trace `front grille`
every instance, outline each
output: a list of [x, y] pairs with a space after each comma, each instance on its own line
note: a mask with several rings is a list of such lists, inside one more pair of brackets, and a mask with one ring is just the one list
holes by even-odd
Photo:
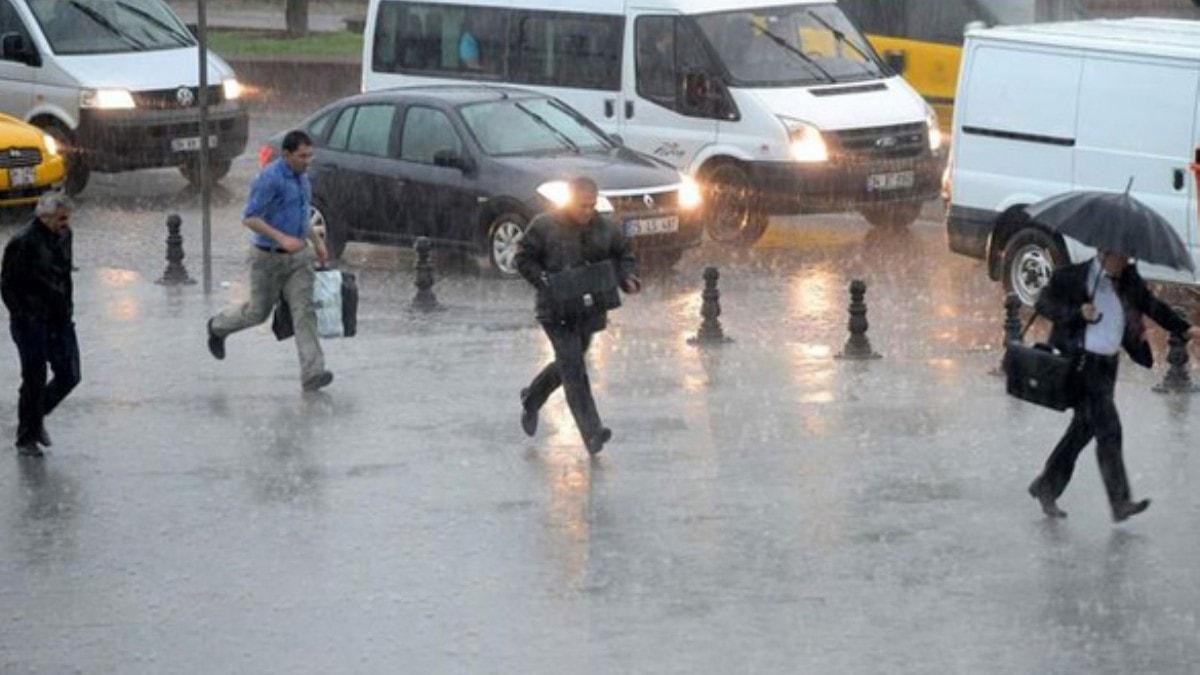
[[928, 147], [927, 126], [922, 123], [847, 130], [831, 132], [836, 142], [836, 146], [842, 156], [852, 159], [893, 159], [914, 157], [923, 153]]
[[[670, 213], [676, 211], [678, 203], [678, 191], [672, 190], [664, 192], [650, 192], [630, 195], [612, 196], [608, 197], [613, 206], [616, 213], [626, 215], [644, 213]], [[648, 204], [646, 197], [650, 197], [652, 201]]]
[[0, 150], [0, 168], [11, 168], [36, 166], [40, 164], [42, 160], [42, 156], [41, 151], [37, 148], [12, 148], [4, 150]]
[[[177, 87], [179, 88], [135, 92], [133, 95], [137, 108], [152, 110], [176, 110], [197, 107], [199, 103], [199, 87]], [[224, 99], [222, 85], [208, 86], [208, 104], [213, 105], [221, 103]], [[185, 89], [189, 93], [186, 95], [180, 95]], [[190, 104], [183, 104], [189, 100], [190, 95]]]
[[[172, 124], [151, 126], [146, 128], [146, 133], [151, 137], [172, 139], [190, 137], [198, 137], [200, 133], [200, 122], [185, 122]], [[228, 132], [234, 128], [235, 120], [228, 119], [224, 120], [209, 120], [209, 133]]]

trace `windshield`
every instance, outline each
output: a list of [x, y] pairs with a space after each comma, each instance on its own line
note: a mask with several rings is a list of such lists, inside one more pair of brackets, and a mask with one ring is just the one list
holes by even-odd
[[160, 0], [30, 0], [29, 5], [54, 53], [64, 55], [148, 51], [195, 46], [195, 42], [189, 31]]
[[865, 39], [835, 4], [778, 7], [703, 15], [696, 18], [696, 22], [729, 72], [734, 85], [763, 87], [817, 84], [881, 78], [885, 74], [879, 60]]
[[1077, 20], [1087, 18], [1087, 12], [1082, 9], [1076, 0], [1027, 0], [1019, 2], [1011, 0], [977, 0], [979, 4], [992, 19], [989, 25], [1013, 25], [1052, 21]]
[[463, 106], [460, 110], [465, 123], [486, 153], [494, 156], [607, 150], [613, 147], [601, 132], [568, 107], [552, 99], [523, 99], [525, 100], [490, 102]]

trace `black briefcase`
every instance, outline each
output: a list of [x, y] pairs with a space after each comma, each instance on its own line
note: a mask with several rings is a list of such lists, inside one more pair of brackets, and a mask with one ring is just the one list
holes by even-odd
[[[341, 275], [341, 294], [343, 337], [354, 337], [357, 332], [357, 313], [359, 301], [359, 294], [355, 274], [343, 271]], [[294, 333], [292, 314], [289, 306], [282, 294], [275, 306], [272, 323], [272, 331], [278, 341], [283, 341], [293, 337]]]
[[1003, 361], [1003, 369], [1007, 377], [1006, 388], [1008, 394], [1019, 399], [1058, 411], [1063, 411], [1074, 406], [1079, 399], [1079, 384], [1078, 379], [1079, 359], [1054, 351], [1049, 345], [1041, 344], [1030, 346], [1015, 341], [1008, 343]]
[[618, 279], [615, 267], [610, 260], [570, 268], [547, 276], [549, 295], [555, 306], [559, 316], [566, 319], [586, 316], [594, 313], [618, 309], [621, 304]]

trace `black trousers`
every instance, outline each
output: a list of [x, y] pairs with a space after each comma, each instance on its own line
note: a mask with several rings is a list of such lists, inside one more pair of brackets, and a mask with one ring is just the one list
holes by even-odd
[[543, 328], [549, 338], [555, 354], [555, 361], [549, 364], [533, 379], [523, 403], [528, 410], [540, 410], [547, 400], [561, 385], [564, 389], [568, 404], [580, 433], [586, 439], [599, 432], [602, 426], [592, 393], [586, 367], [585, 357], [594, 333], [593, 329], [585, 325], [571, 323], [565, 324], [544, 323]]
[[1071, 478], [1078, 455], [1094, 437], [1098, 462], [1110, 503], [1114, 505], [1130, 501], [1130, 491], [1122, 454], [1122, 427], [1114, 399], [1114, 392], [1117, 375], [1117, 359], [1085, 355], [1080, 374], [1081, 400], [1074, 410], [1074, 416], [1064, 435], [1046, 462], [1040, 481], [1039, 490], [1057, 499], [1065, 490]]
[[[74, 322], [48, 323], [43, 321], [13, 320], [10, 324], [10, 331], [20, 357], [22, 382], [19, 397], [19, 423], [17, 437], [17, 444], [36, 442], [42, 429], [44, 417], [50, 414], [81, 381], [81, 364]], [[47, 384], [48, 367], [55, 377]]]

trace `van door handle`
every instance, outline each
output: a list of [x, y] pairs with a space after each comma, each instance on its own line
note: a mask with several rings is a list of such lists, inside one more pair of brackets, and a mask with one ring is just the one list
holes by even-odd
[[1176, 168], [1174, 171], [1173, 188], [1177, 191], [1183, 190], [1185, 186], [1185, 179], [1186, 181], [1185, 170]]
[[613, 118], [615, 115], [615, 99], [607, 99], [604, 103], [604, 110], [606, 118]]
[[629, 119], [633, 118], [634, 114], [634, 101], [625, 101], [625, 118]]

